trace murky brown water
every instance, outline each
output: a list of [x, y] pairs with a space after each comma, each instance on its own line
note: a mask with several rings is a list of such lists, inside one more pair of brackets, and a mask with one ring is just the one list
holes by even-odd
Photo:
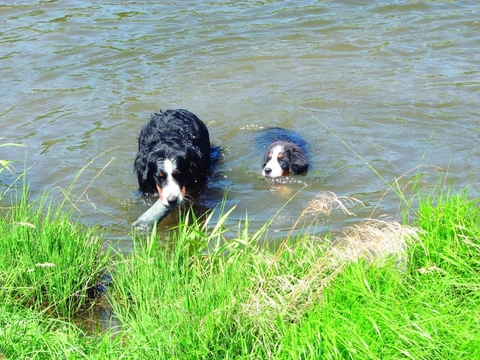
[[[128, 245], [129, 226], [147, 207], [138, 199], [133, 166], [138, 132], [153, 110], [183, 107], [195, 113], [208, 124], [214, 144], [224, 147], [225, 155], [213, 185], [202, 200], [207, 207], [219, 202], [225, 188], [230, 188], [227, 206], [237, 205], [230, 222], [232, 226], [247, 213], [254, 230], [274, 215], [290, 194], [303, 189], [278, 215], [271, 230], [282, 232], [292, 225], [308, 201], [318, 192], [327, 191], [361, 200], [366, 207], [354, 206], [355, 218], [338, 211], [320, 221], [319, 226], [338, 228], [369, 215], [397, 217], [400, 200], [387, 186], [402, 175], [401, 189], [419, 173], [422, 180], [433, 185], [444, 175], [458, 188], [470, 183], [472, 192], [478, 193], [480, 115], [480, 4], [476, 1], [391, 2], [279, 1], [248, 2], [196, 1], [150, 2], [110, 1], [7, 1], [0, 4], [0, 67], [2, 82], [0, 90], [0, 141], [26, 144], [26, 148], [0, 147], [0, 159], [15, 159], [17, 172], [23, 170], [22, 162], [27, 155], [28, 178], [34, 197], [44, 189], [67, 189], [81, 171], [71, 197], [81, 210], [80, 221], [105, 227]], [[256, 130], [270, 125], [297, 129], [311, 145], [311, 172], [282, 188], [260, 177], [261, 154], [253, 147]], [[15, 177], [4, 172], [0, 180], [8, 185]], [[175, 219], [167, 218], [163, 226], [175, 223]]]

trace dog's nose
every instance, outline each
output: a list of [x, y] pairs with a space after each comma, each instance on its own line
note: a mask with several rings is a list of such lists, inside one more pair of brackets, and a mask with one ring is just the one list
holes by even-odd
[[178, 196], [177, 196], [171, 195], [173, 196], [168, 196], [166, 199], [168, 203], [168, 204], [172, 206], [177, 204], [178, 200]]
[[264, 171], [265, 174], [268, 175], [272, 172], [272, 169], [270, 168], [265, 168]]

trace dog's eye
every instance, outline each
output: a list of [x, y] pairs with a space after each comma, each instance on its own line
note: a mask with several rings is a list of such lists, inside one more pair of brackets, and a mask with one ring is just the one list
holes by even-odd
[[283, 159], [284, 156], [283, 153], [279, 153], [277, 158], [279, 159]]
[[172, 176], [176, 179], [178, 179], [181, 175], [180, 171], [179, 170], [175, 170], [172, 172]]
[[166, 174], [162, 172], [161, 171], [158, 175], [158, 176], [160, 180], [164, 180], [166, 178]]

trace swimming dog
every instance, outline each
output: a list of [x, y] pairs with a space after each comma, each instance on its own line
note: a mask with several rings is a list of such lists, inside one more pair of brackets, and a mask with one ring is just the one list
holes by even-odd
[[268, 177], [277, 177], [291, 174], [297, 175], [306, 173], [308, 169], [307, 148], [306, 142], [295, 132], [281, 128], [276, 127], [267, 129], [262, 134], [263, 142], [268, 141], [263, 161], [262, 171], [262, 175]]

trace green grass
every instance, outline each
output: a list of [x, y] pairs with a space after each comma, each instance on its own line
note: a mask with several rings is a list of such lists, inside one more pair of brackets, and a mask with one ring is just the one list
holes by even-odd
[[426, 359], [468, 359], [480, 358], [480, 227], [480, 212], [477, 200], [468, 200], [465, 193], [453, 194], [446, 192], [436, 196], [421, 196], [415, 225], [421, 230], [417, 239], [410, 241], [408, 250], [409, 262], [405, 272], [396, 270], [395, 262], [391, 262], [388, 266], [380, 266], [362, 261], [349, 264], [335, 279], [325, 291], [323, 300], [311, 306], [299, 322], [285, 327], [280, 358], [313, 358], [320, 356], [331, 358], [393, 359], [397, 358]]
[[[268, 233], [268, 225], [254, 233], [248, 227], [248, 221], [241, 222], [236, 239], [225, 239], [228, 210], [213, 227], [189, 214], [184, 214], [168, 240], [152, 235], [131, 234], [135, 249], [127, 256], [107, 251], [102, 247], [102, 234], [80, 226], [71, 220], [72, 214], [54, 206], [45, 197], [33, 203], [27, 202], [28, 196], [24, 189], [12, 202], [14, 206], [0, 222], [2, 246], [0, 250], [0, 354], [7, 358], [58, 359], [438, 359], [480, 358], [480, 212], [477, 199], [468, 199], [466, 192], [454, 193], [444, 190], [416, 196], [417, 207], [408, 225], [379, 221], [365, 221], [342, 232], [316, 237], [305, 235], [294, 238], [290, 234], [274, 252], [262, 244]], [[88, 335], [70, 321], [76, 309], [85, 305], [89, 287], [99, 281], [105, 269], [112, 269], [108, 300], [120, 322], [119, 327]], [[330, 205], [342, 208], [335, 196]]]
[[[236, 249], [204, 255], [190, 243], [201, 244], [206, 234], [194, 231], [176, 240], [171, 256], [149, 242], [146, 249], [139, 249], [119, 267], [119, 275], [114, 277], [115, 290], [112, 301], [129, 334], [129, 345], [144, 357], [169, 358], [306, 358], [358, 358], [373, 359], [396, 358], [430, 359], [435, 358], [462, 359], [480, 356], [479, 306], [480, 282], [478, 243], [480, 214], [475, 201], [468, 200], [464, 194], [452, 196], [446, 193], [436, 204], [428, 199], [420, 205], [414, 225], [421, 230], [418, 236], [409, 238], [405, 264], [397, 258], [371, 259], [367, 250], [355, 256], [336, 257], [326, 245], [331, 243], [323, 239], [306, 239], [293, 241], [279, 256], [244, 242]], [[346, 243], [339, 247], [342, 251], [365, 243], [352, 242], [352, 238], [345, 235]], [[380, 228], [386, 238], [390, 225]]]
[[89, 297], [94, 297], [97, 286], [111, 263], [110, 256], [107, 250], [103, 248], [103, 238], [101, 233], [92, 228], [85, 228], [72, 220], [72, 212], [66, 210], [62, 205], [56, 206], [48, 200], [48, 193], [31, 203], [28, 200], [28, 189], [24, 187], [15, 192], [11, 200], [13, 206], [8, 209], [0, 222], [0, 247], [0, 280], [1, 278], [0, 298], [35, 309], [42, 309], [59, 316], [70, 316], [81, 307], [85, 306]]

